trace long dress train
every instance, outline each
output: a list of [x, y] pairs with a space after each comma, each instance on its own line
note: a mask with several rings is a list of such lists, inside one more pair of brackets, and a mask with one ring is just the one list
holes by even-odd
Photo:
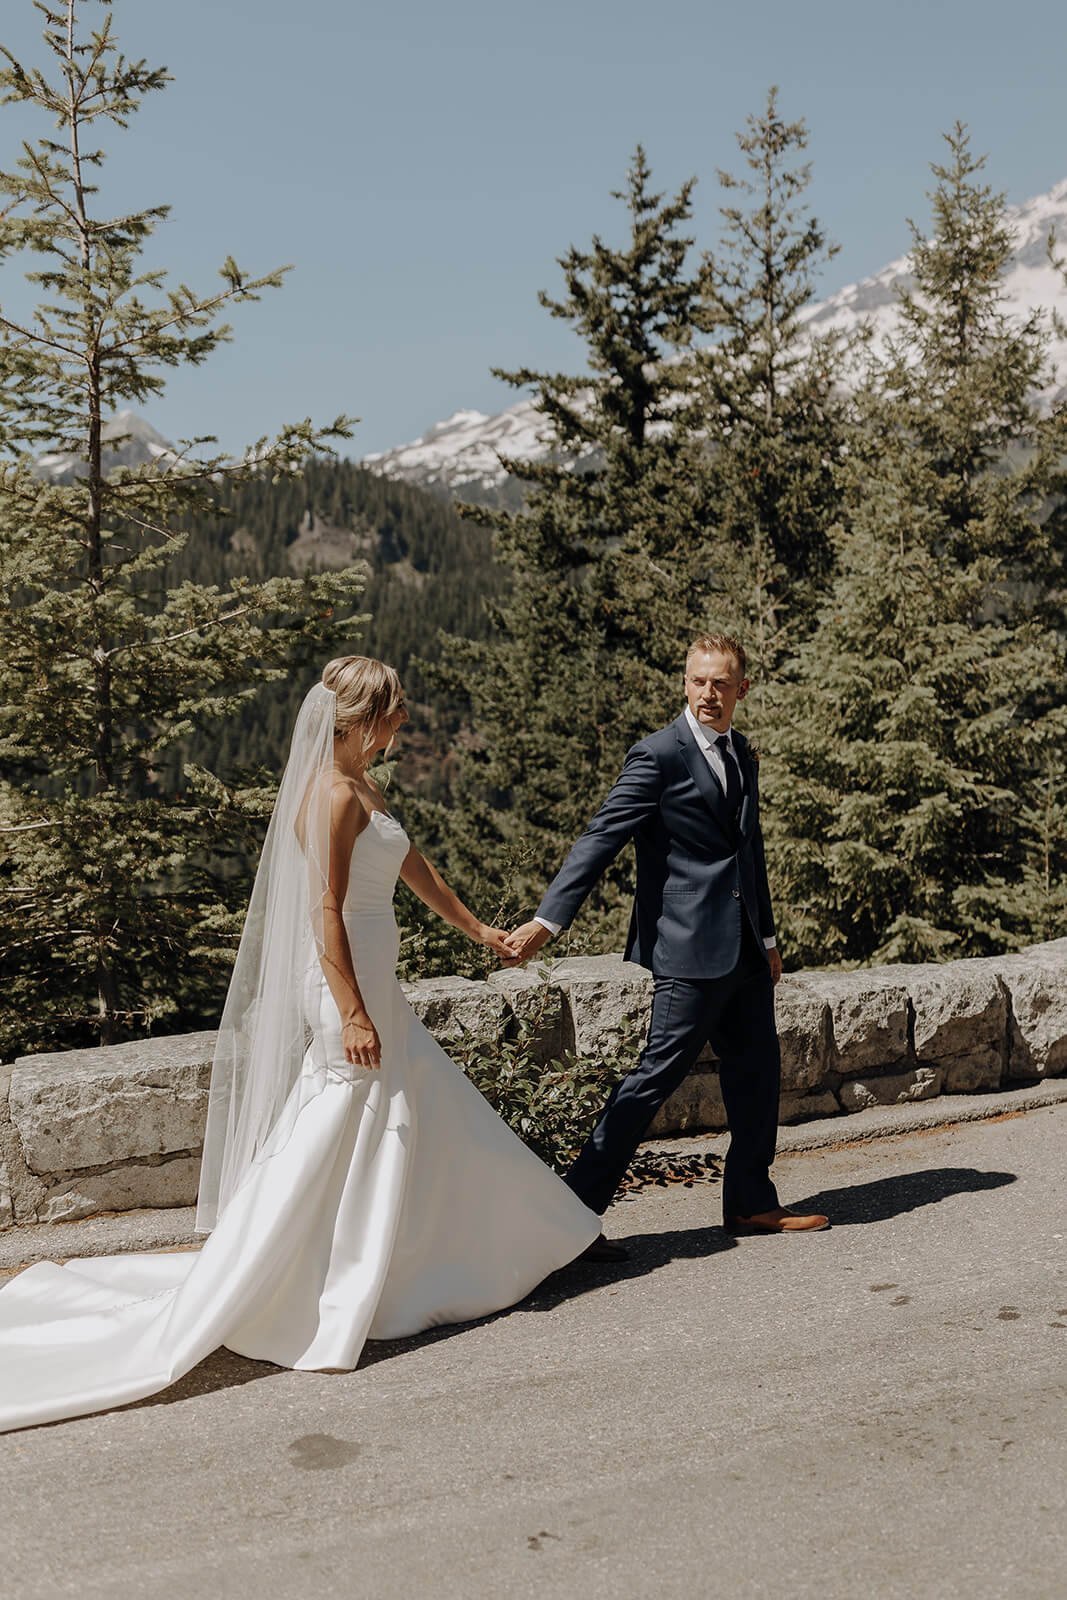
[[367, 1339], [394, 1338], [487, 1314], [518, 1302], [546, 1276], [573, 1259], [600, 1233], [600, 1220], [511, 1132], [416, 1018], [395, 977], [398, 940], [391, 899], [409, 840], [397, 820], [376, 811], [353, 849], [344, 917], [356, 970], [382, 1045], [382, 1068], [370, 1073], [345, 1063], [337, 1010], [317, 964], [306, 975], [305, 1005], [312, 1034], [299, 1079], [263, 1152], [199, 1253], [129, 1254], [31, 1266], [0, 1289], [0, 1431], [125, 1404], [163, 1389], [220, 1346], [292, 1369], [352, 1369]]

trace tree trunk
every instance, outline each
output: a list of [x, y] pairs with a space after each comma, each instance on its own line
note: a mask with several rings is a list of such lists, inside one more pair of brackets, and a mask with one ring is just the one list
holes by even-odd
[[[85, 525], [86, 570], [85, 579], [93, 619], [92, 636], [93, 701], [95, 732], [94, 788], [98, 795], [114, 787], [114, 734], [110, 651], [102, 605], [107, 583], [102, 541], [103, 506], [105, 489], [102, 467], [102, 396], [99, 317], [94, 308], [92, 290], [93, 259], [91, 226], [87, 214], [80, 148], [80, 97], [85, 85], [79, 81], [74, 45], [75, 0], [67, 0], [66, 76], [68, 92], [67, 115], [73, 177], [73, 208], [76, 219], [83, 284], [83, 341], [86, 366], [87, 451], [87, 501]], [[115, 919], [114, 896], [106, 854], [101, 866], [100, 893], [97, 910], [97, 997], [100, 1044], [113, 1043], [118, 1009], [117, 983], [110, 955], [110, 935]]]

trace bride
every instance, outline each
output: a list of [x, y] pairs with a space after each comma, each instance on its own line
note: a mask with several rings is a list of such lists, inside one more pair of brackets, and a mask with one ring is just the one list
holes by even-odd
[[367, 657], [333, 659], [303, 702], [265, 843], [223, 1013], [213, 1065], [196, 1226], [209, 1236], [200, 1252], [122, 1255], [31, 1266], [0, 1290], [0, 1430], [42, 1423], [128, 1403], [164, 1388], [221, 1345], [245, 1356], [303, 1370], [350, 1370], [367, 1340], [401, 1337], [512, 1306], [552, 1272], [597, 1245], [601, 1221], [514, 1135], [419, 1023], [394, 976], [399, 942], [392, 903], [398, 875], [437, 915], [506, 958], [503, 932], [478, 922], [409, 839], [367, 771], [408, 718], [395, 670]]

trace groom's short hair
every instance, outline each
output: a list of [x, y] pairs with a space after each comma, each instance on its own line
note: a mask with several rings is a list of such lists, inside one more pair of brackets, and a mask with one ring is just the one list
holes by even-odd
[[696, 637], [689, 646], [686, 656], [686, 671], [690, 660], [695, 653], [718, 653], [731, 656], [736, 660], [742, 679], [747, 675], [747, 659], [745, 649], [735, 637], [724, 633], [705, 633]]

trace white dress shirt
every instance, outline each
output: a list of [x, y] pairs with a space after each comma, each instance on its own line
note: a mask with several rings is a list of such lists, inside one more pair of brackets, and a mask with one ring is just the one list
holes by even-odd
[[[712, 740], [723, 736], [715, 730], [710, 738], [687, 704], [684, 714], [695, 741], [715, 778], [725, 795], [727, 788], [727, 777], [722, 754]], [[728, 755], [736, 764], [739, 778], [743, 786], [743, 777], [733, 741], [732, 727], [725, 730]], [[536, 914], [534, 920], [554, 935], [558, 934], [562, 926]], [[776, 948], [776, 936], [764, 937], [763, 943], [767, 949]]]
[[[727, 790], [727, 779], [722, 754], [714, 741], [723, 736], [713, 729], [709, 734], [701, 725], [687, 705], [684, 712], [684, 716], [698, 746], [724, 794]], [[733, 739], [732, 728], [728, 728], [725, 733], [729, 755], [734, 762], [743, 788], [743, 778]]]

